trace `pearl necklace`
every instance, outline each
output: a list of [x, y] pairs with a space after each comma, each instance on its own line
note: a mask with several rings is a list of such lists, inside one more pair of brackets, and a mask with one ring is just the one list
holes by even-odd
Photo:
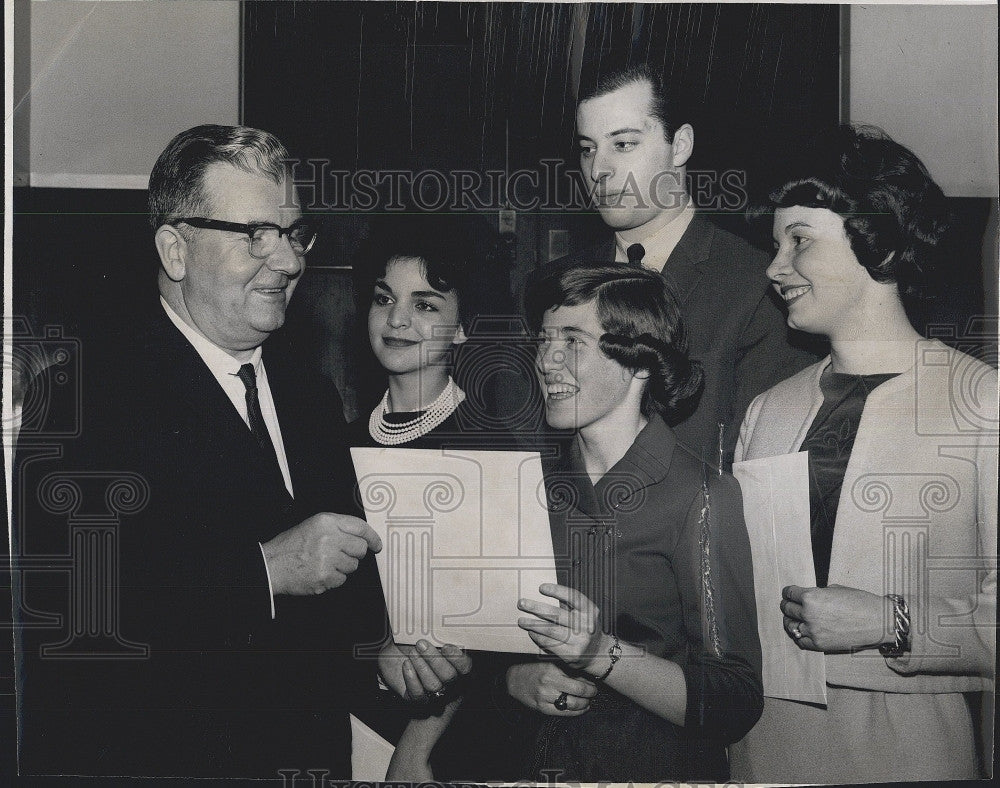
[[369, 422], [369, 433], [374, 440], [383, 445], [397, 445], [407, 443], [427, 434], [446, 420], [466, 398], [465, 394], [454, 382], [449, 375], [448, 384], [432, 404], [415, 418], [401, 423], [393, 423], [386, 420], [385, 415], [388, 411], [388, 398], [389, 394], [387, 390], [380, 403], [372, 412]]

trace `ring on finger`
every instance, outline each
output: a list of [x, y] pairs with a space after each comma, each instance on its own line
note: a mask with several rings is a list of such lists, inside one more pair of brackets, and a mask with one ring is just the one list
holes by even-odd
[[436, 690], [427, 693], [428, 697], [436, 700], [442, 698], [446, 695], [446, 691], [443, 687]]
[[568, 706], [568, 693], [562, 692], [553, 703], [554, 707], [558, 710], [563, 711], [567, 710]]

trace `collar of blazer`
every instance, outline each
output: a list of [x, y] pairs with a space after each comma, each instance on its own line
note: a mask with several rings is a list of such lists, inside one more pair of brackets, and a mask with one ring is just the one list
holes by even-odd
[[697, 213], [668, 259], [664, 269], [664, 274], [671, 283], [680, 302], [686, 303], [704, 275], [703, 264], [709, 260], [716, 228], [707, 220]]
[[[665, 277], [672, 287], [681, 304], [686, 303], [704, 275], [703, 264], [709, 261], [716, 227], [697, 212], [665, 264], [663, 271]], [[616, 251], [614, 234], [591, 255], [597, 259], [605, 259], [614, 260]]]
[[[586, 471], [578, 443], [574, 438], [550, 467], [546, 476], [547, 485], [555, 500], [572, 504], [579, 511], [591, 517], [600, 517], [602, 510], [613, 508], [616, 502], [629, 511], [628, 499], [642, 490], [663, 480], [668, 473], [677, 443], [676, 438], [664, 421], [657, 416], [651, 419], [622, 458], [593, 486]], [[566, 489], [567, 485], [574, 489], [571, 493]]]

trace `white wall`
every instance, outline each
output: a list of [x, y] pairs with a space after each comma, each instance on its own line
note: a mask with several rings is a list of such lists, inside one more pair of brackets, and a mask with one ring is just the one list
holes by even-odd
[[15, 4], [15, 55], [30, 45], [30, 62], [15, 60], [15, 181], [19, 186], [145, 188], [151, 166], [170, 138], [181, 130], [202, 123], [237, 123], [239, 110], [239, 4], [233, 0], [184, 0], [180, 2], [58, 2], [21, 0]]
[[947, 195], [963, 197], [996, 197], [998, 190], [997, 127], [997, 74], [998, 18], [996, 5], [853, 5], [850, 10], [849, 92], [851, 121], [875, 124], [918, 154]]

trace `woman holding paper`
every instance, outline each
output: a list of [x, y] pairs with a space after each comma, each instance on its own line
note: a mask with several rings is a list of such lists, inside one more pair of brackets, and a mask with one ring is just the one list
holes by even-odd
[[545, 601], [522, 599], [520, 625], [549, 658], [510, 667], [506, 681], [511, 696], [533, 711], [523, 718], [532, 732], [526, 744], [525, 778], [594, 781], [726, 780], [729, 773], [724, 745], [741, 737], [756, 721], [761, 707], [760, 665], [748, 542], [736, 480], [709, 467], [676, 440], [670, 426], [696, 402], [701, 384], [700, 366], [690, 360], [676, 303], [660, 275], [634, 267], [606, 265], [560, 270], [539, 281], [527, 295], [529, 320], [540, 330], [536, 366], [545, 397], [545, 418], [551, 427], [574, 431], [568, 443], [545, 469], [551, 524], [560, 584], [539, 587]]
[[[471, 408], [465, 392], [453, 380], [454, 356], [464, 343], [474, 312], [472, 278], [480, 262], [475, 255], [475, 226], [462, 215], [418, 214], [385, 216], [373, 228], [358, 265], [368, 295], [367, 332], [373, 355], [388, 377], [387, 389], [374, 409], [351, 425], [350, 446], [362, 447], [503, 449], [503, 441], [479, 408]], [[386, 779], [413, 782], [431, 780], [430, 744], [438, 739], [460, 702], [480, 709], [495, 677], [501, 671], [491, 654], [476, 653], [472, 660], [453, 645], [443, 646], [438, 653], [426, 640], [416, 646], [390, 646], [380, 660], [383, 670], [402, 670], [407, 699], [425, 703], [419, 712], [385, 698], [363, 717], [386, 738], [398, 741]], [[443, 764], [448, 765], [450, 753], [442, 753]]]
[[789, 586], [757, 615], [781, 616], [788, 641], [764, 644], [764, 650], [796, 647], [825, 653], [827, 706], [767, 697], [761, 722], [732, 750], [733, 778], [750, 782], [835, 783], [965, 779], [977, 777], [974, 726], [963, 693], [990, 690], [995, 660], [997, 432], [997, 371], [937, 341], [926, 341], [911, 325], [903, 304], [933, 283], [947, 214], [943, 195], [915, 155], [876, 129], [843, 127], [808, 151], [798, 172], [770, 195], [776, 255], [767, 272], [788, 307], [788, 325], [829, 338], [830, 356], [761, 395], [750, 405], [736, 454], [738, 462], [808, 450], [812, 555], [816, 582]]

